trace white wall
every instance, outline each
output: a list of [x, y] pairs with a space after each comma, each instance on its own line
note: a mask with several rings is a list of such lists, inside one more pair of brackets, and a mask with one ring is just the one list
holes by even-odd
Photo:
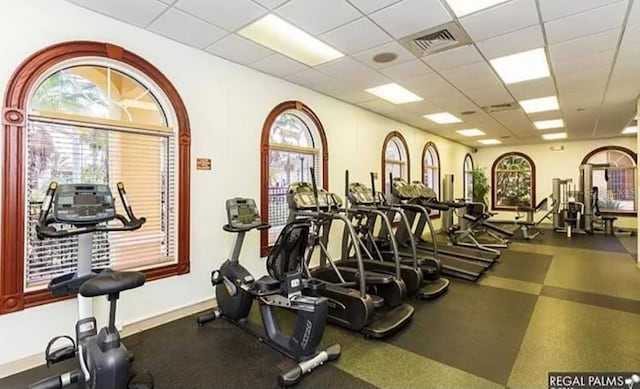
[[[610, 145], [623, 146], [633, 151], [637, 151], [636, 138], [628, 136], [608, 139], [577, 141], [568, 141], [529, 145], [494, 147], [488, 147], [480, 149], [473, 156], [476, 167], [485, 168], [487, 176], [491, 181], [491, 167], [497, 157], [507, 152], [516, 151], [524, 153], [532, 159], [536, 167], [536, 201], [540, 201], [541, 199], [550, 195], [552, 191], [552, 178], [572, 178], [575, 185], [578, 181], [578, 168], [584, 157], [591, 151], [599, 147]], [[637, 217], [619, 217], [615, 225], [621, 227], [637, 228]], [[498, 217], [502, 219], [513, 219], [514, 212], [500, 211]], [[563, 145], [565, 150], [559, 151], [550, 151], [552, 145], [556, 146]]]
[[[264, 119], [274, 106], [285, 100], [301, 100], [311, 107], [323, 122], [329, 143], [330, 189], [343, 194], [343, 169], [350, 168], [352, 178], [367, 182], [369, 171], [379, 171], [382, 142], [388, 131], [397, 130], [404, 134], [409, 144], [413, 179], [419, 179], [422, 148], [427, 141], [436, 142], [440, 153], [443, 173], [460, 174], [462, 163], [468, 148], [314, 92], [234, 64], [142, 30], [88, 11], [61, 0], [7, 1], [0, 16], [0, 35], [16, 39], [3, 39], [0, 63], [0, 95], [4, 96], [6, 83], [17, 66], [28, 56], [39, 49], [58, 42], [72, 40], [108, 41], [139, 54], [159, 68], [173, 82], [187, 106], [192, 126], [191, 245], [191, 272], [187, 275], [150, 282], [142, 288], [123, 294], [118, 312], [119, 320], [125, 325], [212, 297], [213, 291], [209, 283], [209, 272], [225, 259], [233, 238], [220, 229], [225, 221], [224, 200], [232, 196], [259, 197], [259, 155], [260, 133]], [[72, 333], [76, 317], [74, 301], [67, 301], [0, 316], [0, 365], [42, 352], [48, 340], [54, 335]], [[258, 234], [252, 234], [246, 241], [242, 259], [252, 271], [260, 271], [264, 264], [258, 258]], [[195, 157], [212, 157], [213, 170], [209, 172], [195, 171]], [[104, 303], [95, 303], [102, 313], [98, 319], [104, 319]]]

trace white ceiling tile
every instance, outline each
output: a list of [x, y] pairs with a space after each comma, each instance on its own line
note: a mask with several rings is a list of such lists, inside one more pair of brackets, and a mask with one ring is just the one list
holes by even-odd
[[478, 49], [489, 59], [495, 58], [543, 47], [545, 46], [542, 30], [539, 24], [530, 27], [477, 42]]
[[173, 6], [200, 18], [226, 30], [232, 32], [260, 17], [268, 13], [265, 9], [248, 0], [236, 0], [232, 1], [224, 0], [180, 0]]
[[[413, 79], [432, 73], [434, 72], [421, 61], [416, 59], [416, 60], [405, 62], [388, 67], [381, 70], [381, 73], [395, 81], [401, 82]], [[408, 85], [403, 85], [408, 88]]]
[[635, 45], [640, 44], [640, 24], [630, 26], [628, 24], [625, 30], [621, 45], [624, 47], [630, 45]]
[[[359, 53], [353, 56], [355, 58], [359, 61], [372, 68], [381, 69], [395, 65], [404, 62], [412, 60], [416, 58], [413, 54], [397, 42], [393, 41]], [[372, 60], [375, 55], [381, 53], [394, 53], [398, 56], [394, 61], [387, 63], [378, 63]]]
[[482, 88], [470, 90], [465, 90], [465, 94], [476, 104], [481, 107], [484, 106], [508, 103], [513, 101], [513, 99], [509, 94], [505, 88], [500, 86], [501, 87], [487, 88]]
[[365, 14], [371, 13], [395, 3], [399, 2], [401, 0], [350, 0], [351, 5], [352, 4]]
[[548, 21], [568, 16], [613, 3], [622, 0], [545, 0], [539, 0], [543, 21]]
[[126, 22], [132, 24], [142, 27], [146, 26], [167, 8], [167, 4], [156, 0], [141, 0], [137, 1], [123, 0], [112, 0], [108, 1], [100, 0], [69, 0], [74, 4]]
[[376, 97], [369, 93], [368, 93], [361, 89], [350, 88], [348, 89], [344, 89], [331, 94], [339, 99], [352, 103], [357, 103], [361, 102], [368, 101], [375, 99]]
[[329, 76], [342, 81], [347, 85], [358, 87], [363, 89], [380, 85], [390, 82], [387, 78], [359, 62], [350, 57], [344, 57], [315, 67], [315, 69]]
[[335, 80], [328, 76], [316, 70], [312, 69], [306, 69], [306, 70], [287, 76], [286, 79], [297, 84], [308, 87], [314, 89], [324, 84], [333, 84]]
[[212, 25], [179, 10], [171, 8], [152, 23], [148, 28], [149, 30], [186, 44], [195, 47], [203, 49], [227, 34], [226, 31]]
[[361, 107], [375, 112], [385, 114], [393, 111], [396, 109], [396, 105], [392, 104], [381, 99], [377, 99], [356, 104]]
[[435, 70], [445, 70], [461, 66], [481, 62], [485, 62], [483, 58], [473, 45], [466, 45], [425, 57], [422, 60]]
[[479, 62], [441, 71], [440, 74], [446, 79], [452, 82], [458, 82], [471, 81], [475, 79], [491, 79], [498, 81], [487, 62]]
[[518, 0], [511, 2], [502, 4], [492, 8], [461, 18], [460, 22], [475, 42], [479, 41], [518, 30], [538, 24], [538, 19], [536, 6], [534, 0]]
[[551, 77], [546, 78], [538, 79], [507, 85], [507, 88], [517, 100], [525, 100], [545, 96], [556, 95], [555, 83]]
[[626, 9], [627, 1], [622, 1], [560, 19], [545, 23], [545, 28], [549, 44], [552, 44], [617, 28], [621, 27]]
[[612, 50], [616, 48], [621, 28], [613, 29], [582, 37], [550, 45], [549, 50], [552, 62], [561, 58], [575, 58], [592, 56], [596, 53], [601, 51]]
[[634, 1], [634, 2], [631, 9], [627, 23], [627, 26], [631, 26], [633, 25], [640, 24], [640, 2], [636, 1]]
[[339, 26], [345, 24], [362, 16], [360, 12], [343, 0], [294, 0], [286, 4], [275, 11], [289, 21], [306, 31], [312, 34], [317, 35]]
[[435, 104], [424, 100], [405, 104], [398, 106], [398, 111], [404, 112], [408, 114], [416, 115], [420, 115], [420, 116], [428, 114], [443, 112], [442, 108]]
[[249, 65], [253, 68], [273, 75], [277, 77], [282, 77], [303, 71], [308, 68], [306, 66], [283, 55], [277, 53]]
[[271, 9], [277, 8], [279, 6], [289, 0], [252, 0], [255, 2], [266, 8]]
[[218, 56], [222, 57], [241, 64], [246, 65], [267, 57], [273, 53], [273, 51], [234, 34], [229, 34], [229, 35], [210, 46], [206, 48], [206, 51]]
[[451, 21], [451, 17], [442, 5], [439, 0], [405, 0], [381, 10], [370, 15], [371, 18], [394, 37], [398, 39], [445, 23]]
[[321, 39], [335, 48], [346, 54], [353, 54], [369, 48], [381, 45], [392, 40], [392, 38], [367, 18], [362, 18], [330, 31], [320, 36]]
[[575, 57], [564, 57], [558, 58], [552, 57], [552, 65], [554, 72], [564, 74], [591, 68], [610, 66], [613, 64], [615, 49], [610, 50], [596, 51], [587, 56]]
[[427, 75], [410, 79], [405, 81], [406, 84], [411, 87], [411, 90], [427, 100], [428, 97], [449, 95], [452, 93], [458, 93], [456, 89], [448, 82], [436, 73], [432, 73]]

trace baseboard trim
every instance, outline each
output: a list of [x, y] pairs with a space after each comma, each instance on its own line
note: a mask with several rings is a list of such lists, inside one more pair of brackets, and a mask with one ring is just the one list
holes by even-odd
[[[215, 299], [206, 299], [171, 311], [144, 319], [125, 325], [121, 332], [121, 337], [126, 337], [163, 324], [213, 308], [215, 305]], [[0, 379], [38, 366], [43, 364], [45, 359], [43, 352], [26, 357], [4, 364], [0, 364]]]

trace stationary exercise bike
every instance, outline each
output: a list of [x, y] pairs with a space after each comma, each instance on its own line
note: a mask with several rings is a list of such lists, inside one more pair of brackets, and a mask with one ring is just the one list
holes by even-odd
[[[46, 366], [77, 357], [80, 369], [45, 379], [28, 387], [32, 389], [58, 389], [76, 383], [82, 389], [98, 389], [153, 388], [153, 380], [147, 373], [132, 377], [129, 369], [133, 356], [120, 341], [120, 336], [115, 325], [116, 305], [120, 292], [142, 286], [146, 281], [142, 272], [119, 272], [108, 269], [92, 270], [92, 237], [95, 232], [130, 231], [139, 229], [145, 222], [145, 218], [136, 218], [128, 202], [123, 184], [117, 183], [118, 192], [127, 216], [117, 214], [112, 193], [107, 185], [79, 184], [59, 184], [51, 182], [42, 205], [36, 228], [39, 239], [50, 238], [55, 239], [78, 236], [78, 252], [77, 271], [54, 278], [49, 282], [49, 289], [54, 297], [78, 294], [78, 317], [75, 340], [68, 336], [59, 336], [51, 340], [46, 349]], [[98, 332], [95, 318], [92, 313], [92, 297], [106, 295], [110, 303], [109, 324]], [[52, 351], [54, 343], [65, 338], [70, 344]], [[120, 221], [120, 225], [107, 224], [115, 220]], [[67, 229], [58, 229], [63, 225], [71, 226]], [[53, 215], [49, 214], [53, 207]]]
[[[223, 227], [225, 231], [237, 234], [231, 257], [223, 263], [219, 270], [214, 270], [211, 275], [211, 281], [215, 291], [218, 308], [212, 312], [202, 315], [196, 320], [201, 328], [205, 323], [222, 317], [260, 339], [276, 350], [297, 362], [296, 367], [278, 376], [279, 384], [283, 387], [293, 385], [300, 381], [302, 376], [327, 361], [337, 360], [341, 352], [340, 345], [335, 344], [320, 352], [315, 351], [322, 338], [326, 323], [328, 308], [328, 299], [315, 293], [325, 285], [316, 280], [303, 280], [302, 275], [304, 256], [307, 247], [310, 224], [306, 221], [297, 221], [286, 225], [280, 234], [267, 259], [268, 274], [257, 280], [239, 263], [239, 257], [246, 232], [256, 229], [263, 230], [271, 226], [262, 222], [255, 203], [252, 199], [235, 198], [226, 201], [228, 224]], [[297, 311], [295, 327], [292, 336], [284, 335], [279, 327], [274, 306]], [[264, 331], [249, 321], [248, 317], [254, 299], [258, 300]]]

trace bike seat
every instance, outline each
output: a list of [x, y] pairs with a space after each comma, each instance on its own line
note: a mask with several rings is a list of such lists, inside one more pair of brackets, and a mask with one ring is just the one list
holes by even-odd
[[270, 276], [266, 275], [259, 279], [254, 282], [251, 289], [251, 293], [257, 296], [263, 296], [277, 294], [281, 292], [281, 283], [276, 279]]
[[79, 290], [80, 295], [87, 297], [93, 297], [103, 295], [116, 294], [122, 291], [132, 289], [141, 286], [145, 283], [145, 277], [143, 273], [139, 272], [121, 272], [105, 269], [98, 275], [82, 284]]

